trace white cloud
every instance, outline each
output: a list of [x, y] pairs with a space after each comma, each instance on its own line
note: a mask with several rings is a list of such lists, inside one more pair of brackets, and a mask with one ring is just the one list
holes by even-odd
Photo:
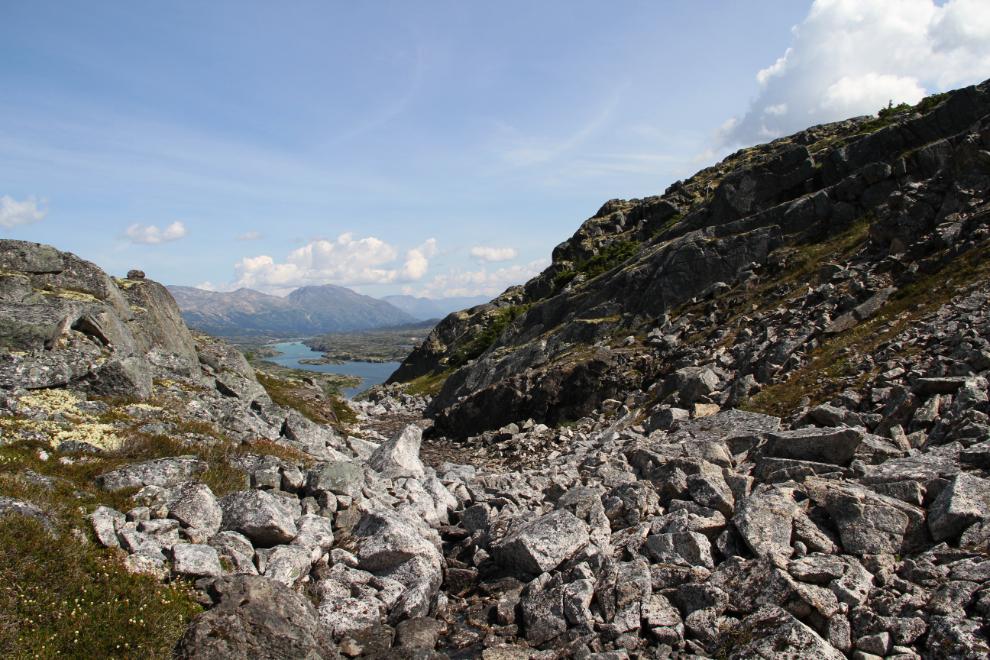
[[451, 268], [447, 273], [436, 276], [419, 291], [407, 287], [403, 288], [403, 294], [436, 299], [441, 298], [482, 295], [497, 296], [510, 286], [522, 284], [541, 272], [549, 263], [549, 259], [544, 258], [522, 265], [516, 265], [491, 272], [484, 268], [477, 271], [462, 271], [457, 268]]
[[[33, 196], [29, 196], [25, 201], [21, 202], [16, 201], [8, 195], [4, 195], [0, 200], [0, 226], [10, 231], [17, 226], [22, 226], [42, 221], [47, 216], [48, 208], [37, 208], [37, 202]], [[43, 197], [40, 202], [43, 206], [48, 202]]]
[[417, 248], [408, 251], [406, 255], [406, 261], [400, 274], [400, 278], [405, 281], [419, 281], [427, 272], [430, 260], [439, 254], [439, 252], [436, 247], [436, 239], [430, 238], [422, 245]]
[[751, 144], [798, 131], [808, 126], [876, 112], [889, 103], [916, 103], [925, 95], [983, 81], [990, 75], [990, 10], [986, 0], [950, 0], [940, 7], [932, 0], [815, 0], [805, 21], [794, 28], [795, 37], [783, 57], [755, 76], [761, 90], [743, 118], [733, 118], [708, 135], [713, 148], [699, 157], [709, 161], [717, 150]]
[[282, 296], [298, 287], [331, 284], [352, 287], [364, 284], [383, 284], [418, 281], [426, 274], [430, 260], [438, 254], [435, 238], [429, 239], [421, 245], [406, 252], [405, 259], [401, 267], [389, 266], [398, 259], [398, 250], [379, 239], [371, 237], [354, 240], [354, 233], [346, 233], [331, 241], [320, 238], [290, 253], [284, 263], [278, 263], [270, 256], [245, 257], [235, 267], [235, 281], [220, 285], [207, 284], [217, 290], [231, 291], [244, 287]]
[[237, 242], [241, 242], [264, 239], [266, 235], [259, 232], [254, 231], [252, 232], [248, 232], [239, 236], [235, 239]]
[[183, 238], [190, 234], [181, 221], [176, 221], [170, 225], [163, 231], [159, 230], [155, 225], [149, 225], [141, 223], [136, 223], [132, 225], [124, 232], [123, 237], [128, 239], [137, 244], [150, 244], [154, 245], [176, 240]]
[[496, 248], [481, 246], [470, 249], [470, 255], [473, 260], [480, 265], [497, 262], [508, 261], [515, 259], [518, 255], [517, 251], [511, 247], [503, 248]]

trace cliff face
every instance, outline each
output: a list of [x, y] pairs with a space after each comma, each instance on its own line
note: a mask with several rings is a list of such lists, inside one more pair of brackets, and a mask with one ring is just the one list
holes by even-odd
[[[462, 437], [530, 417], [551, 425], [587, 414], [618, 391], [649, 387], [672, 366], [651, 348], [634, 339], [618, 346], [617, 338], [646, 334], [680, 320], [666, 317], [682, 305], [773, 278], [788, 259], [800, 259], [802, 251], [839, 236], [861, 223], [870, 224], [864, 244], [876, 262], [895, 255], [900, 261], [919, 262], [954, 243], [936, 236], [938, 227], [971, 202], [971, 190], [986, 191], [987, 162], [984, 130], [975, 125], [990, 112], [990, 90], [986, 83], [933, 99], [892, 117], [864, 117], [814, 128], [739, 152], [667, 190], [663, 196], [641, 200], [611, 200], [568, 241], [555, 248], [553, 264], [519, 290], [511, 290], [493, 302], [497, 307], [524, 306], [525, 311], [473, 362], [460, 367], [456, 350], [483, 332], [485, 318], [476, 311], [448, 316], [392, 379], [399, 381], [448, 371], [444, 385], [430, 408], [439, 428]], [[719, 386], [727, 390], [735, 380], [756, 373], [748, 366], [729, 375]]]

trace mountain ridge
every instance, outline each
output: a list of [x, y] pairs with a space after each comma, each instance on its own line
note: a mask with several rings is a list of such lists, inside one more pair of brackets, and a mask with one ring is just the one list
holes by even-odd
[[357, 293], [343, 287], [328, 284], [298, 288], [283, 298], [246, 288], [227, 293], [207, 291], [190, 287], [171, 285], [166, 286], [178, 304], [187, 325], [215, 334], [226, 336], [254, 332], [296, 332], [302, 334], [314, 334], [370, 328], [387, 325], [419, 322], [417, 318], [384, 301]]

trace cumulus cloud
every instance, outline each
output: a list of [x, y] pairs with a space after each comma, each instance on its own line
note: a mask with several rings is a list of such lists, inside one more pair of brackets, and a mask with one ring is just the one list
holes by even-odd
[[404, 294], [435, 299], [439, 298], [484, 295], [495, 297], [509, 287], [524, 283], [539, 273], [549, 264], [549, 260], [544, 258], [522, 265], [516, 265], [491, 272], [484, 268], [476, 271], [463, 271], [457, 268], [452, 268], [446, 273], [436, 276], [419, 291], [415, 291], [411, 288], [403, 288]]
[[497, 262], [510, 261], [516, 258], [518, 254], [516, 250], [510, 247], [502, 248], [497, 248], [481, 246], [470, 249], [470, 255], [473, 260], [480, 265]]
[[189, 235], [188, 231], [180, 221], [176, 221], [170, 225], [163, 231], [159, 230], [155, 225], [136, 223], [132, 225], [124, 232], [123, 237], [129, 239], [132, 243], [139, 244], [148, 244], [155, 245], [180, 239]]
[[252, 232], [248, 232], [239, 236], [235, 239], [237, 242], [241, 242], [264, 239], [266, 235], [259, 232], [254, 231]]
[[986, 0], [950, 0], [940, 7], [932, 0], [815, 0], [805, 21], [794, 28], [794, 40], [783, 56], [755, 76], [761, 90], [744, 117], [731, 119], [708, 135], [713, 148], [698, 158], [709, 160], [718, 149], [750, 144], [797, 132], [808, 126], [876, 112], [889, 103], [915, 103], [928, 94], [983, 81], [990, 76], [990, 14]]
[[436, 240], [432, 238], [405, 253], [405, 258], [400, 266], [391, 265], [400, 257], [397, 249], [375, 237], [355, 239], [353, 233], [343, 233], [335, 240], [314, 240], [289, 254], [284, 263], [278, 263], [270, 256], [245, 257], [235, 267], [235, 281], [221, 285], [208, 285], [216, 290], [230, 291], [246, 287], [282, 296], [298, 287], [331, 284], [354, 287], [364, 284], [383, 284], [418, 281], [425, 276], [431, 259], [437, 255]]
[[[14, 227], [26, 225], [42, 221], [47, 216], [48, 208], [38, 208], [38, 203], [34, 197], [30, 195], [24, 202], [18, 202], [7, 194], [0, 198], [0, 226], [11, 231]], [[48, 201], [42, 198], [40, 203], [44, 206]]]

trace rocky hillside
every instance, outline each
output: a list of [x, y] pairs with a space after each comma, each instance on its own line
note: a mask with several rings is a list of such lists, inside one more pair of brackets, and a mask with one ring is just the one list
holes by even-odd
[[[665, 380], [679, 360], [714, 366], [715, 356], [686, 355], [699, 346], [697, 333], [686, 334], [685, 307], [706, 301], [690, 311], [696, 330], [718, 326], [735, 337], [743, 323], [760, 327], [751, 317], [805, 301], [820, 266], [875, 273], [874, 281], [851, 276], [817, 307], [828, 316], [804, 328], [803, 341], [782, 349], [772, 338], [737, 346], [717, 345], [734, 353], [758, 351], [723, 371], [715, 391], [723, 404], [733, 383], [751, 375], [762, 388], [773, 381], [763, 364], [779, 366], [794, 353], [823, 349], [822, 335], [833, 318], [869, 301], [874, 313], [886, 299], [900, 300], [905, 285], [934, 276], [982, 223], [979, 207], [987, 171], [979, 122], [990, 110], [990, 91], [983, 85], [924, 100], [919, 106], [876, 118], [864, 117], [817, 127], [740, 152], [672, 187], [661, 197], [607, 203], [566, 242], [554, 249], [552, 266], [524, 286], [511, 289], [487, 306], [448, 316], [393, 377], [392, 382], [443, 383], [431, 411], [444, 431], [465, 436], [531, 417], [550, 426], [582, 417], [609, 398]], [[650, 333], [661, 334], [652, 344], [645, 339]], [[742, 300], [759, 309], [743, 310]]]
[[221, 340], [185, 329], [167, 292], [135, 271], [124, 281], [51, 247], [12, 241], [3, 244], [0, 337], [0, 654], [5, 657], [362, 658], [522, 660], [983, 659], [990, 654], [990, 91], [984, 84], [908, 108], [816, 128], [741, 152], [650, 200], [610, 201], [556, 252], [547, 272], [487, 304], [448, 316], [407, 360], [393, 382], [369, 391], [366, 401], [334, 402], [312, 383], [259, 375]]
[[283, 298], [244, 288], [230, 293], [213, 292], [189, 287], [171, 285], [167, 288], [175, 298], [188, 325], [216, 335], [232, 337], [273, 332], [307, 334], [336, 332], [415, 322], [417, 318], [384, 301], [358, 294], [348, 289], [329, 285], [301, 287]]

